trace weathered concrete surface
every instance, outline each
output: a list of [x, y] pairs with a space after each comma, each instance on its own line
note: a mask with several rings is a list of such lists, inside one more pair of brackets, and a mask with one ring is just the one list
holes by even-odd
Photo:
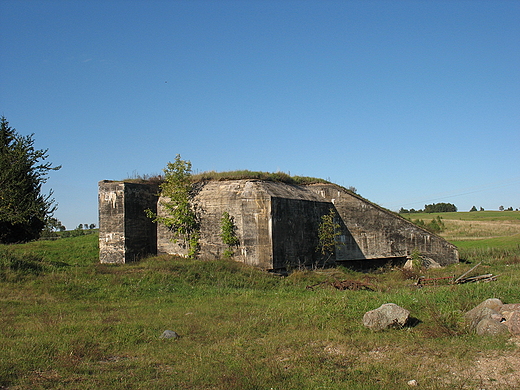
[[[194, 199], [201, 221], [201, 258], [219, 258], [227, 248], [220, 237], [222, 213], [228, 212], [234, 219], [240, 244], [235, 251], [235, 260], [266, 269], [286, 269], [291, 267], [317, 265], [322, 261], [316, 249], [318, 242], [317, 230], [322, 217], [332, 209], [336, 211], [342, 241], [344, 245], [338, 245], [335, 261], [344, 261], [395, 258], [405, 258], [415, 251], [436, 263], [444, 265], [459, 261], [456, 247], [441, 238], [418, 227], [403, 218], [333, 184], [321, 184], [302, 186], [255, 180], [233, 180], [229, 181], [213, 181], [198, 184], [198, 192]], [[186, 251], [181, 242], [173, 242], [171, 233], [163, 226], [154, 227], [144, 213], [143, 209], [157, 207], [158, 215], [165, 213], [160, 200], [156, 198], [157, 188], [143, 184], [105, 182], [100, 182], [100, 258], [102, 262], [122, 262], [129, 261], [147, 251], [185, 255]]]
[[100, 181], [99, 186], [98, 198], [99, 210], [99, 239], [100, 263], [123, 263], [130, 262], [150, 253], [156, 253], [157, 240], [156, 225], [146, 216], [145, 209], [156, 210], [158, 188], [156, 185], [106, 181]]
[[[332, 205], [303, 187], [271, 182], [248, 180], [237, 180], [233, 181], [213, 181], [204, 184], [195, 199], [196, 204], [201, 216], [201, 257], [219, 258], [227, 248], [220, 237], [222, 213], [228, 212], [234, 219], [240, 244], [235, 255], [236, 260], [265, 269], [280, 269], [299, 264], [311, 265], [318, 261], [317, 244], [317, 229], [322, 215], [327, 214]], [[172, 236], [165, 227], [158, 227], [158, 252], [184, 255], [187, 251], [178, 243], [171, 240]], [[159, 203], [159, 214], [165, 212]]]
[[457, 262], [459, 258], [458, 252], [456, 247], [442, 238], [417, 226], [396, 214], [370, 202], [355, 194], [351, 193], [339, 186], [332, 184], [317, 184], [307, 186], [327, 200], [333, 203], [345, 227], [344, 234], [341, 238], [345, 245], [337, 247], [336, 261], [371, 259], [409, 257], [413, 251], [417, 251], [426, 259], [432, 260], [441, 265], [446, 265]]

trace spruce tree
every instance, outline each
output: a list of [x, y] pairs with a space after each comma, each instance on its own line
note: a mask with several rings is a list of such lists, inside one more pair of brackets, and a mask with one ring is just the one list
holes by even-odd
[[2, 116], [0, 120], [0, 243], [6, 243], [25, 242], [37, 239], [57, 207], [52, 196], [52, 191], [46, 195], [41, 193], [43, 183], [47, 182], [47, 175], [50, 170], [59, 170], [61, 166], [55, 167], [49, 162], [44, 162], [48, 157], [48, 149], [43, 150], [35, 149], [34, 144], [33, 134], [26, 136], [19, 135], [14, 128], [10, 127], [6, 118]]

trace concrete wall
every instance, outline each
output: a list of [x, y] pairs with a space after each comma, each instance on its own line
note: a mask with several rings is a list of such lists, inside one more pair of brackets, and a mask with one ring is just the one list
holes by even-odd
[[[235, 260], [267, 269], [272, 268], [271, 208], [270, 197], [262, 187], [261, 182], [242, 180], [235, 181], [211, 181], [202, 185], [194, 201], [201, 217], [201, 257], [210, 258], [219, 258], [227, 248], [220, 237], [222, 213], [227, 212], [234, 218], [240, 245], [235, 251]], [[158, 252], [185, 255], [187, 250], [181, 246], [182, 242], [172, 242], [172, 236], [164, 227], [158, 226]], [[164, 213], [164, 208], [158, 203], [159, 214]]]
[[272, 205], [273, 259], [273, 269], [287, 269], [304, 266], [321, 265], [323, 258], [317, 249], [318, 245], [318, 229], [322, 216], [328, 214], [332, 204], [325, 202], [319, 202], [307, 200], [283, 198], [276, 197], [271, 199]]
[[423, 257], [431, 259], [441, 265], [445, 265], [458, 262], [459, 256], [456, 247], [442, 238], [413, 224], [400, 216], [370, 202], [355, 194], [350, 193], [341, 187], [332, 184], [308, 186], [327, 201], [333, 203], [345, 227], [344, 235], [342, 238], [346, 245], [338, 247], [337, 256], [337, 261], [405, 257], [411, 255], [413, 251], [418, 251]]
[[99, 239], [100, 263], [123, 263], [125, 262], [124, 213], [124, 184], [117, 182], [101, 181], [99, 184], [98, 196], [99, 222]]
[[[220, 237], [222, 213], [228, 212], [234, 219], [240, 244], [235, 250], [235, 260], [266, 269], [277, 269], [318, 264], [321, 260], [317, 250], [317, 231], [323, 215], [328, 214], [332, 207], [336, 212], [343, 245], [337, 246], [336, 261], [351, 261], [388, 258], [403, 258], [410, 255], [414, 250], [442, 265], [458, 262], [458, 253], [455, 247], [443, 239], [420, 228], [395, 214], [333, 184], [299, 186], [254, 180], [235, 180], [231, 181], [213, 181], [199, 184], [198, 192], [194, 200], [201, 219], [201, 258], [220, 258], [227, 248]], [[182, 241], [172, 242], [172, 235], [164, 226], [152, 224], [142, 210], [157, 206], [157, 187], [141, 184], [109, 182], [100, 182], [99, 199], [100, 221], [100, 261], [105, 262], [128, 262], [146, 253], [165, 253], [185, 255], [186, 251]], [[164, 212], [160, 199], [156, 210], [160, 214]]]
[[149, 209], [156, 212], [158, 186], [153, 185], [121, 182], [101, 181], [99, 185], [98, 197], [99, 209], [99, 235], [100, 263], [124, 263], [133, 261], [143, 256], [157, 251], [157, 234], [156, 225], [146, 215], [144, 210]]

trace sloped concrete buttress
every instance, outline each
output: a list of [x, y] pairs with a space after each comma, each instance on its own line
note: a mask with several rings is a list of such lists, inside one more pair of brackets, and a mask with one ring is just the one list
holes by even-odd
[[370, 202], [355, 194], [351, 193], [343, 188], [332, 184], [315, 184], [308, 187], [318, 194], [325, 200], [333, 203], [345, 228], [345, 235], [344, 240], [348, 244], [337, 248], [337, 261], [405, 257], [409, 256], [415, 251], [425, 258], [430, 259], [441, 265], [448, 265], [459, 261], [459, 255], [456, 247], [442, 238], [381, 207]]

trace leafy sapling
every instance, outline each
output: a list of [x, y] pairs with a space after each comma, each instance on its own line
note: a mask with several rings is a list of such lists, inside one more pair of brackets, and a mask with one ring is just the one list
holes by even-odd
[[160, 202], [166, 211], [166, 215], [160, 216], [149, 209], [145, 212], [154, 221], [164, 225], [174, 234], [174, 240], [182, 240], [183, 244], [187, 249], [187, 254], [189, 258], [196, 258], [198, 254], [200, 245], [200, 219], [196, 204], [193, 200], [194, 196], [193, 188], [191, 179], [192, 173], [191, 166], [191, 162], [182, 160], [178, 153], [173, 163], [169, 162], [167, 166], [163, 171], [165, 175], [164, 181], [160, 186], [162, 195], [170, 200]]

